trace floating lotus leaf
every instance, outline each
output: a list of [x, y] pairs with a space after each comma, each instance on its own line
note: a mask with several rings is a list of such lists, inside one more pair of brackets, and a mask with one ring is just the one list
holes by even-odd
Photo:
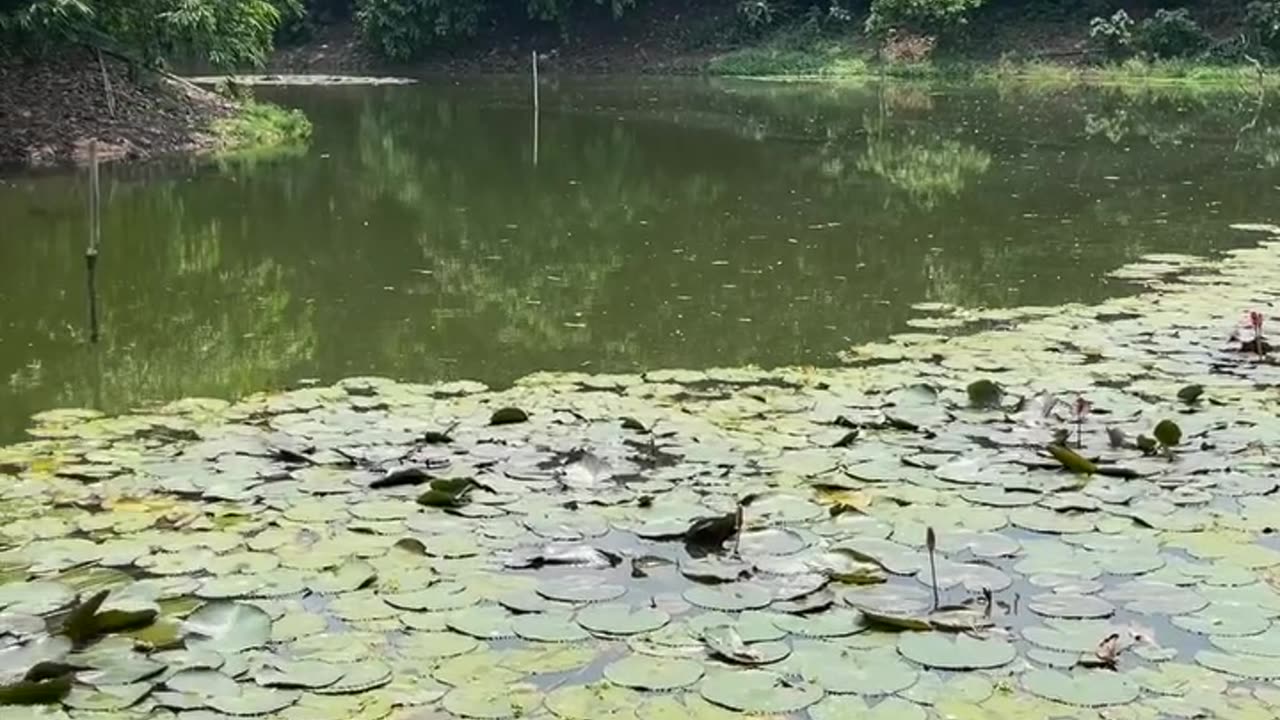
[[300, 612], [286, 614], [272, 623], [272, 640], [276, 642], [285, 642], [321, 633], [328, 627], [328, 622], [324, 616], [312, 613]]
[[913, 575], [927, 566], [927, 559], [924, 554], [908, 546], [890, 541], [873, 538], [861, 538], [853, 540], [846, 541], [833, 550], [849, 553], [856, 559], [875, 563], [891, 573], [899, 575]]
[[1044, 698], [1070, 705], [1086, 707], [1096, 707], [1125, 704], [1137, 699], [1139, 692], [1138, 686], [1122, 676], [1103, 670], [1080, 670], [1070, 673], [1047, 669], [1030, 671], [1022, 676], [1021, 683], [1026, 690]]
[[900, 693], [905, 698], [913, 702], [924, 705], [933, 705], [938, 703], [953, 702], [980, 703], [991, 697], [995, 689], [991, 681], [985, 677], [975, 673], [955, 675], [944, 681], [938, 674], [931, 672], [922, 672], [915, 684]]
[[485, 720], [502, 720], [509, 718], [525, 717], [541, 703], [542, 696], [537, 687], [527, 684], [508, 685], [500, 683], [482, 683], [454, 689], [445, 695], [441, 703], [443, 707], [455, 716], [466, 718], [475, 718]]
[[576, 623], [573, 617], [566, 613], [539, 613], [516, 617], [512, 624], [515, 634], [523, 639], [540, 642], [561, 643], [581, 641], [590, 638], [589, 633]]
[[41, 581], [0, 584], [0, 609], [8, 613], [31, 615], [46, 615], [68, 607], [76, 600], [76, 593], [69, 587], [61, 583]]
[[199, 597], [214, 600], [220, 600], [242, 598], [251, 596], [266, 585], [265, 579], [256, 575], [225, 575], [210, 578], [204, 581], [195, 593]]
[[454, 631], [482, 639], [497, 639], [513, 636], [512, 622], [513, 616], [504, 608], [492, 606], [466, 608], [451, 612], [446, 621], [447, 626]]
[[1203, 635], [1232, 636], [1242, 636], [1257, 635], [1268, 629], [1271, 624], [1270, 614], [1256, 607], [1224, 604], [1210, 604], [1203, 609], [1191, 614], [1174, 616], [1170, 619], [1174, 625], [1187, 631]]
[[361, 661], [332, 665], [342, 673], [337, 681], [321, 687], [312, 687], [311, 692], [327, 695], [336, 695], [366, 692], [386, 685], [391, 681], [393, 674], [392, 668], [381, 661], [369, 659]]
[[472, 591], [461, 583], [445, 582], [421, 590], [404, 593], [384, 594], [379, 597], [389, 605], [402, 610], [431, 612], [462, 609], [478, 603], [481, 598], [479, 593]]
[[710, 673], [699, 686], [702, 697], [713, 704], [750, 714], [786, 714], [798, 712], [818, 702], [824, 695], [823, 690], [818, 686], [789, 679], [782, 675], [762, 670], [736, 670]]
[[746, 557], [769, 555], [789, 555], [799, 552], [809, 546], [809, 541], [805, 536], [795, 531], [784, 528], [761, 528], [742, 532], [739, 541], [739, 550]]
[[633, 635], [653, 631], [665, 626], [670, 620], [670, 615], [662, 610], [650, 608], [632, 608], [626, 605], [616, 604], [600, 604], [583, 609], [577, 615], [576, 621], [590, 632], [612, 635]]
[[633, 690], [603, 682], [585, 685], [560, 688], [551, 692], [545, 697], [544, 704], [555, 716], [569, 720], [596, 720], [600, 718], [625, 718], [634, 717], [635, 712], [641, 701], [641, 696]]
[[153, 689], [149, 683], [135, 683], [123, 685], [103, 685], [90, 689], [80, 686], [72, 687], [70, 692], [62, 699], [64, 705], [75, 710], [99, 712], [121, 711], [136, 705]]
[[375, 568], [365, 561], [352, 561], [343, 564], [334, 571], [316, 576], [307, 582], [308, 589], [315, 593], [322, 594], [337, 594], [355, 591], [364, 587], [373, 582], [377, 575]]
[[1104, 639], [1113, 634], [1120, 632], [1124, 629], [1100, 620], [1072, 620], [1051, 618], [1045, 620], [1045, 626], [1032, 626], [1023, 628], [1021, 634], [1026, 640], [1047, 649], [1079, 654], [1093, 652]]
[[88, 685], [101, 686], [125, 685], [139, 682], [158, 675], [165, 670], [165, 666], [132, 652], [120, 652], [102, 651], [88, 657], [77, 656], [76, 662], [83, 663], [91, 668], [78, 674], [78, 680]]
[[1222, 672], [1241, 677], [1262, 680], [1273, 680], [1280, 679], [1280, 663], [1273, 657], [1239, 654], [1230, 654], [1201, 649], [1195, 656], [1196, 662], [1206, 667]]
[[605, 602], [619, 598], [626, 594], [626, 587], [601, 582], [596, 578], [589, 576], [577, 576], [545, 581], [538, 585], [537, 593], [549, 599], [563, 602], [580, 603], [590, 603]]
[[746, 665], [767, 665], [783, 660], [792, 652], [790, 646], [783, 642], [769, 641], [745, 642], [734, 626], [719, 626], [707, 629], [702, 635], [704, 641], [711, 652], [723, 659], [734, 663]]
[[689, 579], [701, 582], [719, 583], [732, 582], [750, 577], [753, 568], [749, 563], [722, 558], [715, 556], [694, 559], [682, 558], [679, 562], [680, 573]]
[[1038, 507], [1020, 507], [1009, 510], [1009, 521], [1014, 525], [1024, 529], [1042, 533], [1063, 534], [1092, 532], [1095, 528], [1095, 522], [1090, 514], [1060, 512]]
[[929, 592], [914, 585], [902, 585], [890, 584], [880, 586], [852, 588], [843, 592], [842, 597], [847, 604], [859, 609], [893, 613], [914, 613], [926, 610], [932, 604]]
[[673, 658], [654, 658], [641, 655], [632, 655], [615, 662], [605, 667], [603, 673], [604, 677], [615, 684], [639, 690], [660, 691], [669, 691], [688, 686], [697, 682], [703, 676], [703, 668], [698, 662]]
[[899, 698], [889, 697], [869, 707], [863, 699], [851, 696], [829, 696], [809, 709], [809, 717], [813, 720], [926, 720], [927, 712], [923, 707]]
[[691, 633], [696, 636], [702, 636], [709, 630], [719, 627], [732, 626], [743, 641], [748, 643], [784, 639], [788, 633], [777, 625], [777, 621], [785, 616], [779, 613], [764, 611], [745, 611], [735, 616], [727, 613], [713, 612], [691, 617], [686, 621]]
[[406, 656], [424, 660], [453, 657], [470, 653], [477, 649], [481, 644], [474, 638], [450, 632], [419, 632], [411, 635], [401, 644], [401, 652]]
[[269, 615], [260, 609], [251, 605], [228, 602], [211, 602], [190, 615], [184, 622], [184, 628], [190, 634], [186, 643], [190, 649], [211, 650], [224, 653], [232, 653], [265, 645], [271, 638], [272, 622]]
[[218, 695], [233, 695], [239, 693], [239, 686], [235, 679], [215, 670], [207, 669], [187, 669], [179, 672], [165, 680], [165, 684], [170, 690], [180, 693], [198, 696], [202, 698]]
[[1012, 644], [997, 638], [982, 640], [966, 635], [954, 635], [935, 632], [921, 633], [904, 633], [898, 639], [898, 650], [903, 656], [927, 667], [949, 670], [969, 670], [1000, 667], [1013, 661], [1017, 654]]
[[1028, 603], [1028, 607], [1037, 614], [1054, 617], [1080, 619], [1110, 617], [1116, 609], [1109, 602], [1093, 596], [1061, 593], [1054, 592], [1033, 596]]
[[360, 591], [339, 596], [330, 601], [327, 608], [335, 617], [350, 621], [362, 621], [392, 618], [398, 614], [398, 610], [371, 591]]
[[320, 661], [308, 660], [296, 661], [274, 660], [269, 667], [259, 671], [253, 678], [260, 685], [271, 687], [300, 688], [318, 688], [330, 686], [342, 679], [345, 671], [341, 666]]
[[705, 609], [732, 612], [765, 608], [773, 601], [773, 593], [759, 586], [738, 583], [720, 586], [695, 586], [684, 591], [683, 598], [691, 604]]
[[502, 667], [518, 672], [530, 674], [557, 674], [581, 668], [595, 660], [598, 652], [596, 648], [584, 645], [560, 645], [535, 647], [514, 651], [503, 659]]
[[708, 702], [695, 692], [682, 695], [655, 695], [644, 701], [636, 710], [637, 720], [740, 720], [741, 716], [739, 713], [719, 707]]
[[818, 685], [830, 693], [841, 694], [879, 695], [899, 692], [913, 685], [918, 676], [917, 670], [898, 659], [897, 654], [891, 650], [844, 650], [837, 647], [818, 649], [808, 646], [795, 648], [789, 662], [794, 662], [801, 668], [801, 673], [805, 679]]
[[[1013, 581], [1010, 577], [995, 567], [974, 563], [957, 563], [946, 560], [936, 562], [937, 574], [937, 583], [940, 588], [950, 588], [962, 585], [973, 593], [988, 590], [998, 592], [1011, 586]], [[916, 577], [921, 583], [932, 584], [933, 574], [921, 572]]]
[[22, 675], [30, 668], [41, 663], [53, 663], [62, 662], [72, 649], [71, 639], [60, 636], [47, 636], [23, 645], [0, 648], [0, 684], [10, 681], [21, 679]]
[[853, 609], [838, 609], [822, 613], [807, 615], [780, 615], [773, 620], [775, 625], [796, 636], [813, 638], [842, 637], [863, 632], [868, 626], [863, 613]]
[[299, 692], [257, 687], [251, 685], [241, 685], [237, 694], [216, 695], [207, 698], [206, 703], [211, 709], [233, 716], [252, 716], [265, 715], [282, 710], [294, 704], [301, 697]]
[[1147, 614], [1173, 614], [1180, 615], [1194, 613], [1203, 609], [1209, 604], [1209, 600], [1194, 590], [1163, 583], [1134, 581], [1103, 591], [1102, 596], [1111, 601], [1123, 604], [1126, 610]]
[[1269, 628], [1258, 634], [1247, 636], [1212, 635], [1209, 639], [1212, 644], [1219, 649], [1229, 653], [1280, 658], [1280, 626], [1273, 625]]

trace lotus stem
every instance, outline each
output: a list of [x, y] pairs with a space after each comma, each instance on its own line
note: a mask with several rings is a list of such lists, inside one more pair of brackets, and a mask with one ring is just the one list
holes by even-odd
[[935, 556], [936, 536], [932, 526], [926, 529], [926, 545], [930, 565], [931, 575], [931, 581], [933, 596], [933, 610], [937, 611], [940, 606], [940, 600], [937, 577]]

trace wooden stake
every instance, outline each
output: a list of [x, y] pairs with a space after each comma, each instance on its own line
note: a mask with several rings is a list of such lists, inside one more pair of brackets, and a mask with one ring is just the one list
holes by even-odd
[[937, 578], [935, 557], [936, 537], [933, 528], [929, 526], [926, 533], [926, 547], [928, 552], [931, 574], [931, 579], [933, 595], [933, 610], [937, 611], [940, 606], [940, 601]]
[[535, 167], [539, 164], [540, 136], [540, 94], [537, 50], [531, 52], [533, 103], [534, 107], [533, 122], [533, 141], [532, 160]]
[[97, 296], [96, 271], [100, 245], [100, 180], [97, 147], [97, 142], [95, 138], [89, 142], [89, 234], [88, 247], [85, 254], [87, 274], [87, 292], [89, 304], [90, 341], [96, 344], [100, 337]]

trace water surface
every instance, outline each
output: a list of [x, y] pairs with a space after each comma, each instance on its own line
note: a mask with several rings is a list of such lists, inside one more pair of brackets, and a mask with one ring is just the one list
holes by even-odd
[[8, 271], [0, 290], [0, 440], [19, 436], [29, 413], [54, 406], [87, 405], [112, 411], [189, 395], [231, 396], [306, 379], [374, 373], [421, 381], [466, 377], [500, 385], [536, 369], [631, 371], [653, 368], [835, 363], [839, 349], [905, 330], [921, 301], [980, 306], [1090, 302], [1132, 290], [1105, 273], [1149, 252], [1211, 253], [1251, 240], [1226, 229], [1232, 221], [1268, 221], [1275, 206], [1280, 116], [1267, 101], [1245, 91], [1204, 95], [913, 86], [802, 86], [692, 80], [560, 79], [546, 85], [537, 136], [524, 80], [427, 81], [412, 87], [271, 89], [262, 96], [304, 109], [315, 122], [315, 138], [307, 150], [217, 163], [178, 162], [104, 169], [103, 253], [97, 278], [102, 340], [89, 344], [84, 252], [87, 235], [85, 179], [72, 173], [9, 177], [0, 184], [0, 265]]

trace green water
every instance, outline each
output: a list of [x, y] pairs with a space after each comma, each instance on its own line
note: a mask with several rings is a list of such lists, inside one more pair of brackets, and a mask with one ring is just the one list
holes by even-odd
[[18, 437], [31, 412], [68, 404], [113, 410], [189, 395], [230, 396], [305, 380], [375, 373], [420, 381], [466, 377], [500, 385], [537, 369], [632, 371], [649, 368], [834, 363], [841, 348], [908, 329], [914, 302], [994, 306], [1094, 301], [1132, 289], [1105, 273], [1151, 252], [1211, 253], [1252, 240], [1226, 229], [1231, 222], [1269, 222], [1275, 215], [1280, 116], [1269, 103], [1245, 92], [1204, 95], [918, 87], [820, 87], [683, 80], [556, 80], [544, 88], [535, 166], [533, 117], [524, 80], [429, 81], [413, 87], [263, 89], [260, 96], [304, 109], [315, 122], [315, 138], [305, 151], [219, 163], [176, 162], [104, 169], [103, 252], [97, 280], [102, 340], [88, 343], [86, 180], [73, 173], [6, 177], [0, 185], [0, 439]]

